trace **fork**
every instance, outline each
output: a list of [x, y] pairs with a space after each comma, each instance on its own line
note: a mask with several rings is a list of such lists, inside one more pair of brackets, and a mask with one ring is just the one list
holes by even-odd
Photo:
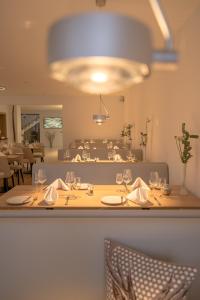
[[37, 197], [33, 197], [33, 198], [29, 206], [33, 206], [34, 202], [39, 198]]
[[159, 206], [161, 206], [161, 204], [157, 197], [155, 196], [154, 195], [154, 199], [158, 205]]
[[65, 206], [69, 205], [68, 204], [68, 202], [70, 197], [68, 196], [66, 197]]

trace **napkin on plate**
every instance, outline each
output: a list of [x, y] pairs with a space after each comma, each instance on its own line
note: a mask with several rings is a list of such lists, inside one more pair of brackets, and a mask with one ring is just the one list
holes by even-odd
[[122, 161], [122, 157], [118, 154], [115, 154], [113, 158], [115, 162], [116, 161]]
[[136, 203], [140, 205], [143, 205], [150, 204], [150, 202], [148, 199], [148, 193], [150, 190], [150, 189], [144, 181], [139, 177], [138, 177], [132, 185], [132, 192], [127, 195], [126, 197], [127, 199]]
[[47, 188], [48, 190], [52, 187], [57, 190], [58, 189], [65, 190], [65, 191], [69, 190], [69, 188], [64, 182], [61, 178], [56, 179], [54, 182], [52, 182]]
[[58, 194], [55, 187], [54, 186], [50, 186], [47, 190], [44, 196], [44, 202], [49, 205], [50, 205], [54, 204], [58, 197]]
[[80, 162], [82, 160], [80, 155], [78, 153], [73, 160], [75, 162]]

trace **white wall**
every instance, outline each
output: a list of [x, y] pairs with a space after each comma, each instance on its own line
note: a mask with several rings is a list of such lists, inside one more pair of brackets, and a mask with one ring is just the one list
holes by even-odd
[[[0, 105], [0, 111], [1, 113], [5, 113], [6, 115], [6, 120], [7, 134], [8, 142], [12, 142], [13, 141], [12, 124], [12, 105]], [[1, 100], [0, 102], [1, 104]]]
[[[0, 299], [5, 300], [87, 300], [105, 300], [104, 249], [104, 239], [107, 238], [115, 240], [155, 258], [182, 265], [193, 266], [200, 270], [200, 242], [199, 238], [200, 224], [200, 218], [183, 217], [184, 212], [176, 218], [165, 217], [159, 211], [160, 217], [153, 217], [153, 210], [146, 211], [146, 217], [139, 217], [140, 213], [144, 215], [144, 211], [118, 211], [125, 217], [116, 217], [117, 213], [110, 210], [83, 211], [63, 210], [44, 210], [36, 209], [35, 211], [21, 210], [12, 211], [12, 217], [6, 219], [5, 214], [10, 213], [5, 211], [1, 213], [0, 224], [1, 253], [0, 260], [1, 269], [0, 282]], [[196, 279], [192, 285], [188, 300], [199, 300], [200, 288], [199, 282], [200, 274], [198, 273]], [[172, 212], [166, 211], [169, 216]]]
[[103, 100], [108, 110], [110, 115], [110, 119], [100, 126], [95, 123], [92, 119], [93, 114], [99, 114], [99, 100], [98, 96], [87, 96], [83, 96], [75, 97], [67, 99], [64, 104], [63, 108], [64, 122], [64, 128], [63, 135], [64, 145], [67, 146], [69, 142], [77, 138], [120, 138], [120, 133], [124, 123], [124, 107], [126, 105], [119, 101], [119, 97], [115, 96], [104, 97]]
[[[200, 58], [199, 60], [200, 46], [199, 30], [200, 24], [200, 11], [197, 12], [191, 20], [187, 22], [181, 32], [179, 32], [177, 37], [180, 54], [180, 61], [178, 70], [174, 72], [153, 72], [151, 78], [141, 85], [133, 87], [132, 92], [139, 96], [130, 104], [133, 114], [133, 118], [136, 122], [138, 131], [144, 130], [145, 119], [149, 116], [152, 117], [152, 125], [151, 136], [148, 151], [148, 156], [150, 160], [164, 161], [168, 162], [169, 166], [171, 183], [176, 184], [180, 184], [182, 175], [182, 168], [176, 147], [174, 137], [176, 135], [181, 135], [181, 126], [182, 122], [186, 122], [187, 128], [193, 133], [200, 134], [200, 71]], [[188, 165], [187, 180], [187, 186], [191, 191], [200, 196], [200, 186], [198, 183], [200, 180], [200, 140], [192, 141], [193, 151], [193, 156]]]

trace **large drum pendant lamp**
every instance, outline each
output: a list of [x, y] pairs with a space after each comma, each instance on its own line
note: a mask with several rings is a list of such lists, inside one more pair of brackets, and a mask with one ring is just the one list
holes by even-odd
[[91, 12], [67, 17], [58, 21], [50, 28], [48, 40], [48, 61], [50, 68], [51, 76], [56, 79], [70, 84], [81, 91], [93, 94], [108, 94], [120, 91], [130, 86], [134, 83], [138, 83], [144, 80], [150, 74], [150, 70], [152, 57], [152, 47], [150, 31], [144, 24], [133, 18], [113, 13], [106, 12], [102, 13]]

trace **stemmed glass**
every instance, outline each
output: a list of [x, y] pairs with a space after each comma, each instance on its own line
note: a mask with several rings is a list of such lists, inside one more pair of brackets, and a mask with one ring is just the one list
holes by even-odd
[[47, 178], [46, 173], [44, 169], [37, 169], [39, 170], [34, 173], [34, 178], [33, 178], [35, 186], [35, 195], [33, 200], [39, 199], [38, 198], [39, 194], [44, 188], [44, 184], [47, 180]]
[[47, 178], [46, 173], [44, 169], [39, 169], [38, 172], [38, 176], [37, 174], [38, 178], [38, 182], [42, 187], [47, 180]]
[[88, 151], [84, 150], [82, 152], [82, 157], [85, 162], [87, 159], [87, 152]]
[[70, 151], [68, 150], [66, 150], [65, 155], [66, 160], [69, 160], [70, 158]]
[[110, 161], [113, 157], [113, 152], [112, 151], [108, 151], [108, 158]]
[[87, 157], [86, 160], [89, 161], [90, 161], [90, 152], [88, 152], [86, 153]]
[[132, 173], [130, 169], [125, 169], [123, 172], [123, 181], [125, 184], [126, 191], [129, 192], [127, 185], [132, 181]]
[[[116, 184], [121, 185], [122, 185], [123, 181], [123, 174], [121, 173], [117, 173], [116, 176]], [[120, 189], [117, 191], [121, 192], [124, 191]]]
[[[73, 189], [76, 181], [75, 173], [72, 170], [71, 172], [67, 172], [65, 178], [65, 182], [71, 191]], [[74, 195], [72, 194], [67, 196], [69, 200], [70, 199], [74, 199], [78, 198]]]
[[127, 156], [126, 156], [128, 161], [132, 161], [133, 157], [133, 155], [131, 151], [128, 151]]
[[161, 180], [159, 176], [159, 173], [156, 171], [152, 171], [154, 172], [150, 172], [150, 177], [149, 182], [150, 188], [158, 188], [160, 186]]
[[80, 189], [81, 185], [81, 178], [80, 177], [76, 177], [75, 179], [76, 189]]
[[39, 191], [40, 191], [39, 186], [38, 172], [35, 172], [33, 176], [33, 180], [35, 187], [35, 193], [33, 199], [34, 200], [38, 199]]
[[65, 178], [65, 182], [68, 186], [70, 190], [72, 190], [74, 182], [75, 182], [75, 174], [72, 170], [71, 172], [67, 172]]

